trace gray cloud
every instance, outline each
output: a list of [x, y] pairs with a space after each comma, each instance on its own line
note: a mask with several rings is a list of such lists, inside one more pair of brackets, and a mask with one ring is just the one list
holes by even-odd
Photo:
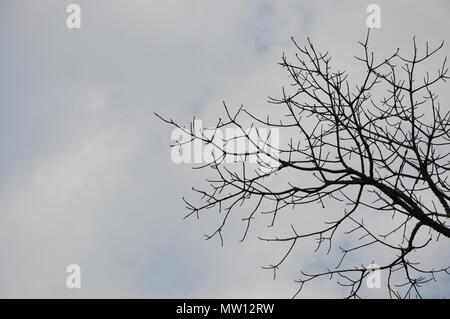
[[[210, 232], [218, 219], [214, 216], [183, 221], [185, 210], [181, 195], [191, 195], [190, 186], [202, 184], [207, 172], [194, 172], [186, 165], [174, 165], [170, 159], [170, 128], [161, 124], [153, 115], [155, 111], [188, 122], [193, 114], [212, 123], [220, 112], [223, 98], [233, 105], [245, 104], [247, 108], [260, 112], [269, 110], [265, 102], [267, 95], [277, 95], [288, 79], [277, 64], [283, 51], [292, 52], [289, 36], [293, 35], [301, 42], [309, 35], [320, 47], [330, 49], [337, 63], [358, 76], [353, 58], [358, 49], [356, 42], [365, 35], [366, 2], [262, 1], [126, 1], [75, 1], [82, 7], [82, 29], [69, 31], [65, 25], [65, 8], [71, 1], [2, 1], [0, 12], [0, 155], [0, 297], [291, 297], [297, 287], [293, 282], [299, 274], [299, 266], [320, 267], [329, 257], [306, 254], [314, 243], [308, 243], [281, 269], [277, 280], [273, 281], [270, 272], [259, 269], [280, 257], [285, 247], [266, 245], [254, 238], [260, 232], [267, 232], [263, 218], [247, 243], [237, 244], [244, 226], [237, 221], [225, 232], [226, 244], [222, 249], [217, 242], [202, 241], [202, 234]], [[382, 9], [382, 28], [374, 32], [373, 44], [382, 56], [399, 46], [409, 50], [411, 36], [436, 42], [448, 39], [448, 24], [445, 13], [446, 2], [420, 3], [378, 1]], [[82, 266], [82, 290], [68, 290], [65, 286], [65, 266], [76, 262]], [[340, 289], [321, 282], [305, 291], [305, 297], [329, 297], [342, 295]], [[434, 249], [427, 258], [432, 260], [442, 254]]]

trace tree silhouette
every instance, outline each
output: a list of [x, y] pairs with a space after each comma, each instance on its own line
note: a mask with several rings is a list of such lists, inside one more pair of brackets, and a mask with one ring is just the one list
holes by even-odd
[[[277, 106], [278, 118], [267, 116], [259, 117], [241, 107], [235, 113], [224, 103], [226, 118], [220, 119], [213, 129], [198, 131], [193, 123], [187, 127], [157, 115], [164, 121], [183, 131], [190, 138], [177, 141], [172, 147], [183, 147], [195, 140], [214, 147], [216, 153], [212, 160], [196, 168], [212, 167], [217, 177], [208, 181], [211, 187], [206, 190], [194, 189], [203, 198], [199, 206], [185, 200], [190, 215], [200, 216], [203, 211], [217, 208], [222, 215], [220, 225], [207, 238], [219, 237], [223, 244], [222, 231], [232, 215], [240, 216], [245, 225], [242, 241], [246, 238], [253, 220], [261, 213], [273, 215], [271, 226], [275, 224], [281, 212], [311, 203], [319, 203], [327, 213], [345, 203], [336, 220], [321, 219], [323, 227], [300, 233], [302, 217], [294, 217], [289, 230], [284, 235], [271, 238], [261, 237], [264, 241], [286, 243], [286, 251], [278, 261], [266, 268], [273, 270], [274, 277], [279, 267], [292, 253], [298, 243], [309, 238], [317, 239], [317, 249], [322, 247], [339, 255], [338, 262], [317, 273], [301, 272], [298, 292], [312, 279], [329, 276], [348, 289], [348, 297], [360, 297], [361, 286], [372, 270], [364, 265], [352, 264], [347, 256], [365, 252], [373, 248], [382, 249], [385, 262], [379, 265], [380, 271], [386, 274], [386, 293], [392, 298], [421, 297], [420, 287], [442, 275], [445, 281], [450, 273], [450, 267], [425, 268], [418, 252], [437, 242], [447, 244], [450, 236], [450, 186], [448, 181], [450, 141], [450, 112], [442, 112], [436, 95], [432, 90], [439, 82], [448, 80], [446, 58], [434, 76], [425, 71], [423, 65], [443, 47], [443, 43], [432, 49], [427, 45], [419, 51], [414, 37], [412, 57], [405, 57], [397, 50], [388, 58], [378, 61], [369, 49], [369, 31], [365, 41], [360, 43], [363, 54], [354, 58], [365, 67], [363, 79], [359, 85], [350, 85], [347, 73], [332, 69], [330, 54], [318, 52], [309, 39], [307, 46], [301, 46], [292, 38], [297, 52], [292, 62], [283, 54], [280, 65], [288, 72], [291, 83], [289, 89], [283, 88], [281, 98], [269, 98], [269, 102]], [[230, 139], [215, 139], [216, 132], [228, 127], [235, 127], [242, 133], [240, 137], [253, 146], [253, 151], [230, 151], [226, 146]], [[289, 136], [280, 147], [270, 144], [267, 137], [249, 135], [241, 118], [251, 119], [253, 127], [260, 126], [280, 130], [282, 137]], [[258, 156], [258, 165], [247, 163], [250, 155]], [[224, 160], [231, 155], [236, 159], [236, 164], [229, 164]], [[370, 215], [375, 215], [381, 223], [370, 223]], [[335, 236], [339, 236], [339, 246], [335, 246]], [[278, 164], [273, 166], [268, 159]], [[324, 218], [318, 214], [316, 219]]]

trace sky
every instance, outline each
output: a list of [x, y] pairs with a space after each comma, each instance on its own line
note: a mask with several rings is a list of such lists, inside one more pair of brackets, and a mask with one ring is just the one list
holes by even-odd
[[[420, 42], [438, 43], [443, 40], [450, 44], [450, 4], [446, 1], [271, 1], [267, 0], [217, 1], [205, 0], [129, 1], [63, 1], [59, 0], [19, 1], [0, 0], [0, 297], [7, 298], [266, 298], [290, 298], [298, 288], [295, 282], [302, 267], [318, 269], [331, 257], [305, 253], [314, 243], [306, 243], [280, 270], [275, 281], [271, 272], [261, 268], [279, 259], [285, 247], [265, 244], [257, 239], [258, 231], [264, 232], [266, 221], [262, 220], [245, 243], [239, 243], [243, 223], [233, 223], [225, 234], [224, 248], [217, 240], [205, 241], [203, 235], [210, 232], [219, 221], [216, 216], [183, 220], [186, 210], [181, 196], [194, 196], [190, 187], [203, 184], [209, 172], [193, 171], [190, 165], [172, 163], [170, 146], [172, 129], [154, 117], [154, 111], [187, 124], [194, 116], [212, 124], [222, 111], [222, 100], [234, 106], [244, 104], [249, 110], [265, 112], [267, 96], [278, 96], [288, 77], [278, 64], [283, 52], [292, 53], [291, 35], [302, 44], [308, 36], [321, 48], [331, 51], [335, 63], [357, 78], [358, 70], [353, 57], [359, 53], [357, 42], [364, 39], [366, 32], [366, 6], [374, 2], [381, 7], [381, 28], [373, 30], [372, 45], [380, 56], [386, 56], [398, 47], [409, 52], [413, 35]], [[326, 282], [319, 282], [304, 291], [302, 297], [329, 298], [343, 296], [343, 290]], [[69, 290], [66, 286], [66, 267], [70, 264], [80, 264], [82, 288]], [[73, 2], [81, 7], [81, 29], [68, 29], [66, 7]], [[427, 254], [428, 261], [450, 262], [447, 242]], [[450, 297], [450, 291], [445, 286], [429, 293]]]

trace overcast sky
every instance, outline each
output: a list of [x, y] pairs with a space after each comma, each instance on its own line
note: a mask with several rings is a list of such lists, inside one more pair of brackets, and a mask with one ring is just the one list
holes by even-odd
[[[221, 249], [219, 241], [204, 241], [203, 234], [211, 231], [219, 220], [215, 218], [181, 220], [186, 212], [181, 196], [192, 196], [191, 187], [202, 183], [208, 172], [192, 171], [189, 165], [176, 165], [171, 161], [169, 144], [172, 129], [155, 119], [153, 111], [171, 116], [186, 124], [194, 115], [206, 121], [215, 119], [222, 111], [222, 101], [256, 110], [266, 107], [267, 95], [278, 96], [282, 86], [288, 83], [286, 75], [277, 63], [284, 51], [292, 52], [291, 35], [302, 43], [308, 36], [321, 48], [330, 50], [339, 68], [357, 72], [353, 56], [359, 54], [357, 41], [363, 40], [366, 32], [366, 8], [372, 1], [224, 1], [199, 0], [139, 1], [134, 0], [60, 1], [0, 1], [0, 297], [291, 297], [298, 287], [295, 283], [301, 266], [320, 267], [323, 260], [312, 255], [291, 260], [281, 269], [276, 280], [272, 280], [272, 272], [260, 268], [278, 260], [283, 247], [264, 244], [257, 240], [258, 228], [243, 245], [238, 243], [243, 225], [236, 222], [225, 236], [225, 246]], [[436, 1], [377, 1], [381, 8], [382, 29], [374, 30], [372, 46], [383, 57], [399, 47], [407, 51], [411, 48], [411, 37], [434, 44], [450, 39], [450, 2]], [[304, 291], [303, 297], [342, 297], [342, 289], [319, 283]], [[66, 288], [66, 265], [79, 264], [82, 270], [82, 289]], [[81, 6], [81, 29], [68, 29], [66, 8], [72, 2]], [[444, 254], [436, 250], [426, 256], [431, 260], [450, 261], [448, 240]], [[438, 293], [450, 297], [448, 287]]]

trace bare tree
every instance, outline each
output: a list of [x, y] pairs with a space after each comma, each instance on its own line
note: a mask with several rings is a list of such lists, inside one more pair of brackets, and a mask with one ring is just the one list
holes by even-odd
[[[332, 69], [330, 54], [318, 52], [309, 39], [307, 46], [301, 46], [292, 38], [297, 52], [292, 62], [283, 54], [280, 65], [287, 71], [292, 82], [289, 89], [283, 88], [281, 98], [268, 98], [277, 108], [279, 118], [268, 116], [259, 117], [241, 107], [233, 113], [225, 103], [226, 119], [220, 119], [210, 134], [198, 133], [193, 124], [186, 128], [170, 119], [160, 118], [188, 134], [191, 139], [176, 142], [174, 147], [180, 147], [194, 140], [216, 145], [220, 155], [198, 168], [211, 167], [216, 173], [216, 178], [209, 180], [210, 188], [206, 190], [193, 189], [203, 197], [200, 206], [186, 201], [190, 216], [200, 216], [203, 211], [215, 208], [222, 212], [220, 226], [206, 238], [222, 237], [223, 229], [233, 214], [240, 216], [244, 224], [243, 241], [247, 235], [253, 220], [261, 213], [273, 215], [272, 226], [282, 211], [317, 202], [324, 207], [331, 202], [344, 203], [346, 207], [335, 220], [323, 220], [324, 227], [301, 233], [293, 220], [288, 233], [271, 238], [260, 238], [266, 242], [286, 242], [286, 251], [277, 262], [265, 268], [273, 270], [275, 276], [278, 268], [289, 256], [299, 242], [312, 237], [317, 240], [317, 249], [324, 246], [327, 252], [333, 251], [340, 256], [338, 264], [331, 265], [319, 273], [302, 273], [298, 280], [300, 292], [306, 283], [321, 277], [334, 277], [338, 284], [348, 288], [348, 297], [360, 297], [362, 284], [372, 271], [363, 265], [347, 264], [348, 255], [356, 255], [373, 247], [382, 249], [389, 260], [378, 267], [387, 275], [386, 293], [392, 298], [421, 297], [420, 287], [438, 277], [448, 281], [450, 267], [425, 268], [418, 253], [438, 241], [447, 245], [450, 237], [450, 186], [448, 181], [450, 141], [450, 112], [442, 112], [436, 94], [432, 91], [438, 83], [448, 79], [445, 59], [434, 75], [427, 72], [425, 63], [443, 47], [443, 43], [432, 49], [427, 45], [419, 51], [414, 38], [412, 57], [405, 57], [397, 50], [390, 57], [378, 61], [369, 50], [369, 33], [362, 43], [362, 56], [354, 58], [365, 67], [363, 79], [359, 85], [350, 85], [347, 73]], [[226, 127], [236, 127], [254, 147], [254, 151], [231, 152], [224, 147], [230, 140], [223, 139], [223, 145], [214, 139], [215, 132]], [[279, 148], [269, 144], [268, 139], [258, 136], [256, 141], [247, 132], [241, 118], [249, 119], [257, 126], [275, 128], [289, 133], [289, 137]], [[258, 156], [258, 166], [269, 166], [268, 158], [277, 162], [275, 169], [261, 171], [245, 160], [252, 155]], [[338, 233], [344, 238], [349, 237], [354, 246], [335, 246], [334, 239]], [[285, 182], [283, 188], [273, 186], [273, 177], [282, 175]], [[382, 225], [365, 221], [372, 213], [382, 219]], [[224, 160], [228, 154], [238, 158], [236, 165], [227, 165]], [[252, 207], [247, 209], [237, 209], [248, 202]], [[443, 250], [441, 254], [449, 256], [449, 250]], [[272, 207], [267, 210], [261, 209], [264, 205]]]

